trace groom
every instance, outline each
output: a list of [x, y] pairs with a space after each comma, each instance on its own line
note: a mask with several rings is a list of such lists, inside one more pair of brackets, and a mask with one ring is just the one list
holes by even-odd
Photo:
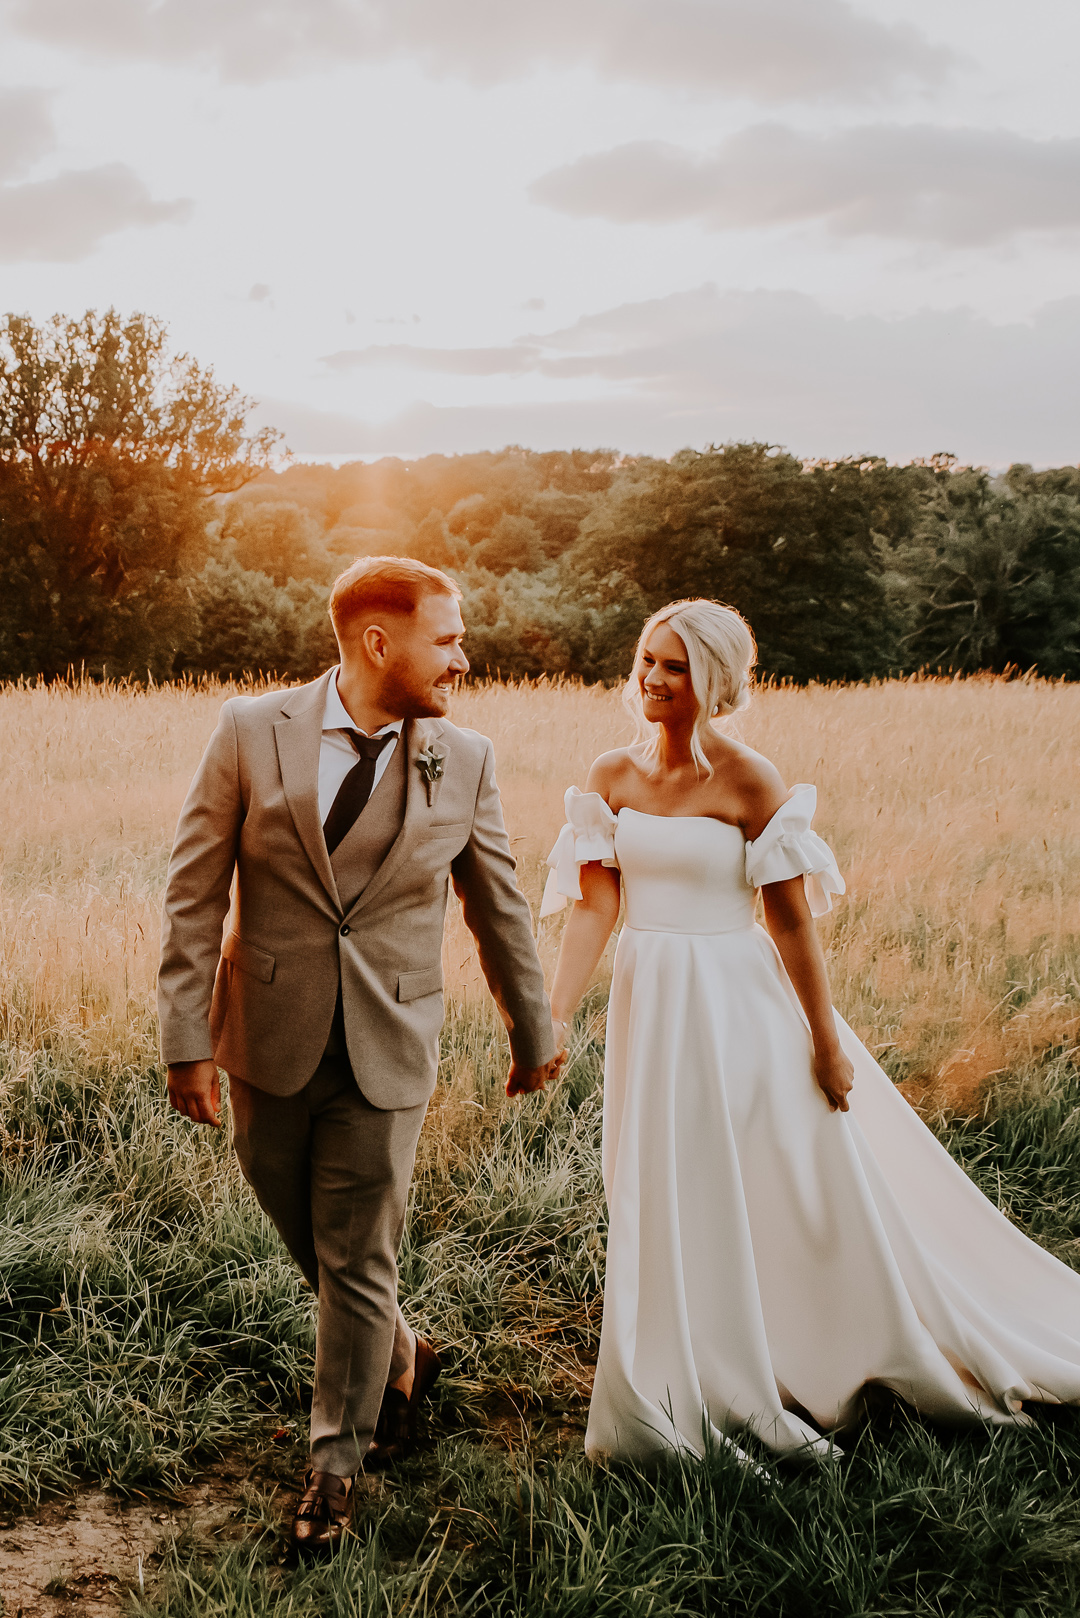
[[559, 1068], [528, 905], [517, 887], [495, 779], [491, 742], [444, 720], [454, 682], [467, 671], [458, 588], [446, 574], [406, 558], [372, 557], [355, 562], [335, 583], [329, 603], [341, 664], [305, 687], [226, 701], [183, 806], [170, 862], [164, 907], [158, 1014], [171, 1104], [195, 1123], [220, 1124], [219, 1066], [229, 1074], [235, 1146], [244, 1174], [319, 1298], [310, 1468], [292, 1525], [293, 1545], [306, 1554], [326, 1552], [338, 1544], [352, 1513], [352, 1481], [362, 1466], [393, 1461], [415, 1435], [416, 1410], [441, 1369], [437, 1354], [408, 1328], [397, 1305], [397, 1258], [418, 1137], [435, 1081], [443, 1010], [441, 951], [448, 883], [452, 881], [511, 1041], [510, 1094], [538, 1090]]

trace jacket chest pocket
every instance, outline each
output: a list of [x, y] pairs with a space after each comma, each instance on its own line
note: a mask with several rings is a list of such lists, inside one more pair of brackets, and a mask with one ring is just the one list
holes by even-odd
[[471, 829], [471, 823], [464, 821], [431, 822], [417, 831], [417, 838], [423, 842], [444, 841], [452, 841], [463, 845]]

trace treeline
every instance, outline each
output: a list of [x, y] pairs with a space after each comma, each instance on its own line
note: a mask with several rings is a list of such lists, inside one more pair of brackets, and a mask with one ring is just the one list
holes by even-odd
[[68, 667], [166, 679], [193, 673], [313, 675], [335, 655], [325, 609], [331, 579], [358, 554], [413, 555], [453, 573], [462, 586], [473, 668], [509, 676], [570, 673], [609, 681], [625, 673], [644, 616], [673, 597], [717, 596], [742, 610], [758, 634], [762, 671], [796, 680], [857, 679], [918, 669], [1036, 669], [1048, 677], [1080, 677], [1080, 469], [1014, 466], [997, 478], [943, 456], [900, 468], [872, 455], [809, 465], [768, 444], [746, 443], [680, 453], [669, 461], [578, 450], [540, 454], [513, 447], [497, 453], [272, 470], [274, 435], [244, 436], [247, 403], [186, 359], [167, 362], [162, 329], [138, 316], [126, 325], [112, 314], [38, 328], [9, 319], [0, 347], [0, 676], [63, 674]]
[[[661, 460], [574, 451], [538, 455], [524, 450], [341, 467], [301, 466], [265, 475], [228, 501], [215, 529], [215, 589], [233, 589], [232, 621], [250, 623], [256, 641], [274, 616], [269, 590], [277, 592], [278, 637], [260, 648], [252, 639], [237, 667], [266, 666], [300, 627], [312, 599], [301, 587], [323, 586], [356, 554], [387, 552], [413, 555], [452, 572], [463, 588], [473, 666], [510, 676], [576, 672], [591, 680], [623, 675], [642, 621], [655, 608], [680, 595], [712, 595], [738, 606], [756, 629], [763, 671], [795, 679], [855, 679], [928, 667], [969, 671], [1037, 666], [1047, 676], [1080, 676], [1080, 470], [1035, 471], [1018, 465], [997, 479], [939, 456], [925, 464], [897, 468], [874, 456], [812, 466], [764, 444], [736, 444]], [[325, 653], [314, 647], [306, 671]]]

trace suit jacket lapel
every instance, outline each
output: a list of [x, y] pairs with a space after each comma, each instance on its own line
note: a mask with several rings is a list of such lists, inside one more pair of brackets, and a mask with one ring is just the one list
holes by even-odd
[[351, 908], [350, 914], [355, 914], [387, 885], [406, 856], [410, 837], [417, 825], [423, 824], [428, 813], [427, 788], [418, 763], [419, 756], [429, 744], [437, 744], [437, 750], [445, 756], [449, 750], [443, 735], [442, 723], [437, 720], [408, 720], [403, 734], [407, 750], [406, 763], [407, 775], [405, 809], [401, 830], [379, 868]]
[[323, 714], [330, 671], [316, 682], [289, 692], [282, 703], [282, 712], [287, 716], [273, 725], [284, 794], [296, 831], [318, 877], [337, 909], [341, 908], [339, 895], [324, 837], [319, 812], [318, 783]]

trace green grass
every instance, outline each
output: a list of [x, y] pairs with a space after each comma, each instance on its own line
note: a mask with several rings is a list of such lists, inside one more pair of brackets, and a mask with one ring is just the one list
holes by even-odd
[[[445, 1036], [446, 1069], [456, 1076], [435, 1110], [422, 1152], [402, 1262], [402, 1286], [415, 1320], [448, 1348], [453, 1371], [440, 1384], [431, 1444], [359, 1507], [354, 1541], [331, 1566], [299, 1571], [282, 1563], [282, 1501], [270, 1488], [300, 1462], [313, 1339], [313, 1303], [243, 1184], [224, 1140], [168, 1113], [157, 1069], [90, 1062], [73, 1038], [34, 1054], [1, 1050], [3, 1172], [0, 1207], [0, 1494], [15, 1506], [92, 1478], [127, 1494], [174, 1490], [228, 1446], [267, 1456], [242, 1539], [224, 1546], [182, 1536], [135, 1605], [142, 1618], [322, 1618], [381, 1614], [574, 1615], [956, 1615], [1049, 1618], [1080, 1611], [1080, 1423], [1071, 1411], [1044, 1414], [1026, 1429], [938, 1431], [885, 1404], [835, 1464], [804, 1470], [766, 1458], [759, 1474], [714, 1451], [703, 1463], [674, 1460], [652, 1471], [590, 1468], [580, 1452], [589, 1373], [600, 1321], [604, 1216], [599, 1167], [599, 1048], [587, 1041], [570, 1079], [548, 1097], [510, 1104], [501, 1094], [499, 1045], [484, 1021], [452, 1018]], [[941, 1126], [948, 1148], [1016, 1220], [1069, 1262], [1080, 1263], [1080, 1073], [1064, 1057], [999, 1085], [981, 1119]]]
[[347, 1615], [436, 1612], [583, 1618], [595, 1614], [844, 1614], [1055, 1615], [1074, 1611], [1080, 1588], [1080, 1508], [1066, 1482], [1078, 1457], [1075, 1439], [1064, 1445], [1054, 1429], [943, 1442], [902, 1416], [865, 1436], [845, 1462], [829, 1470], [758, 1477], [719, 1452], [702, 1463], [673, 1462], [650, 1476], [619, 1468], [597, 1475], [578, 1456], [550, 1463], [529, 1454], [494, 1456], [446, 1441], [393, 1500], [363, 1513], [356, 1546], [328, 1567], [294, 1573], [281, 1569], [269, 1534], [212, 1559], [182, 1550], [171, 1555], [157, 1595], [140, 1609], [149, 1618], [214, 1618], [237, 1614]]

